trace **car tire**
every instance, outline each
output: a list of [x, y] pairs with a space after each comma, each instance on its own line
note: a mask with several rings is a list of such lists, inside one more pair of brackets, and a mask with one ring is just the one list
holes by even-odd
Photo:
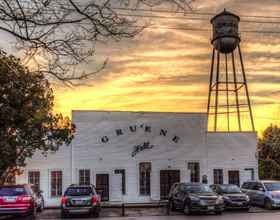
[[222, 215], [222, 211], [215, 211], [215, 214], [218, 215]]
[[272, 204], [271, 200], [267, 199], [265, 199], [264, 205], [265, 209], [271, 210], [273, 207], [272, 208]]
[[42, 212], [44, 209], [44, 202], [43, 200], [41, 204], [39, 208], [38, 206], [38, 212]]
[[171, 211], [175, 211], [176, 209], [175, 205], [173, 201], [174, 200], [169, 200], [169, 207]]
[[32, 211], [32, 212], [28, 217], [27, 219], [30, 220], [35, 220], [36, 218], [37, 212], [35, 207]]
[[100, 212], [98, 211], [94, 212], [93, 211], [92, 215], [94, 218], [98, 218], [100, 216]]
[[62, 210], [61, 211], [61, 215], [60, 213], [61, 218], [67, 218], [68, 216], [68, 214]]
[[191, 215], [191, 213], [190, 206], [186, 203], [185, 203], [183, 211], [185, 215]]

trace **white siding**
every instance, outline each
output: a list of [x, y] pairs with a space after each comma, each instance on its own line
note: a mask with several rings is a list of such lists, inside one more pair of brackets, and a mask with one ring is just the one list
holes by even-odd
[[[207, 115], [199, 113], [169, 113], [135, 112], [74, 111], [72, 119], [78, 129], [71, 147], [62, 147], [56, 154], [51, 154], [46, 158], [38, 153], [29, 161], [24, 173], [17, 178], [17, 182], [27, 182], [27, 171], [32, 170], [41, 170], [41, 186], [48, 206], [59, 205], [59, 198], [50, 198], [50, 171], [57, 169], [63, 171], [63, 191], [70, 183], [78, 183], [79, 169], [91, 169], [91, 182], [95, 185], [97, 173], [108, 173], [110, 186], [110, 201], [123, 200], [127, 202], [146, 202], [160, 199], [160, 170], [176, 169], [180, 171], [181, 181], [190, 182], [190, 173], [187, 167], [187, 162], [200, 162], [200, 180], [205, 173], [208, 177], [209, 183], [213, 182], [213, 168], [220, 168], [224, 169], [224, 179], [227, 183], [227, 171], [231, 169], [239, 169], [241, 176], [241, 181], [245, 181], [248, 176], [244, 169], [253, 168], [257, 171], [257, 161], [255, 157], [256, 147], [256, 133], [207, 133]], [[140, 162], [152, 162], [151, 183], [151, 196], [139, 196], [139, 166]], [[114, 174], [114, 169], [126, 169], [126, 195], [122, 196], [121, 191], [116, 189], [121, 185], [119, 175]], [[153, 148], [144, 150], [132, 157], [131, 154], [135, 145], [142, 144], [149, 141]], [[129, 126], [137, 125], [137, 132], [130, 132]], [[162, 128], [167, 131], [166, 137], [159, 134]], [[178, 144], [171, 140], [174, 136], [180, 137]], [[106, 135], [110, 141], [104, 143], [100, 140]], [[116, 135], [116, 129], [122, 129], [123, 135]], [[151, 126], [151, 132], [145, 132], [145, 126]]]

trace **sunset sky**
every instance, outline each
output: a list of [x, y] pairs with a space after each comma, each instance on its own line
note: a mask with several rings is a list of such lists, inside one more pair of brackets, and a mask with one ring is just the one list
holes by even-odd
[[[56, 97], [55, 104], [55, 110], [70, 116], [72, 109], [91, 110], [153, 111], [184, 112], [206, 112], [209, 75], [212, 47], [210, 42], [211, 32], [205, 32], [160, 28], [147, 28], [135, 38], [123, 40], [119, 42], [109, 42], [97, 45], [96, 56], [92, 58], [95, 62], [90, 62], [85, 68], [89, 70], [94, 69], [107, 58], [109, 62], [105, 69], [86, 81], [85, 85], [73, 88], [66, 87], [58, 83], [54, 84]], [[249, 86], [256, 128], [260, 133], [269, 123], [280, 124], [280, 34], [243, 33], [242, 30], [275, 31], [280, 31], [280, 24], [260, 24], [243, 22], [241, 26], [241, 44]], [[196, 0], [192, 5], [194, 11], [199, 12], [216, 13], [220, 12], [225, 8], [241, 16], [241, 19], [254, 20], [254, 18], [245, 18], [244, 15], [279, 16], [280, 4], [279, 0], [256, 0], [252, 1], [236, 0]], [[178, 19], [166, 18], [162, 19], [142, 18], [136, 18], [141, 22], [160, 27], [191, 27], [211, 29], [209, 21], [212, 16], [196, 16], [206, 20], [198, 21], [184, 19], [184, 15], [168, 13], [161, 16], [176, 17], [182, 17]], [[280, 18], [276, 19], [258, 18], [257, 21], [276, 21], [280, 22]], [[144, 15], [155, 14], [151, 12]]]

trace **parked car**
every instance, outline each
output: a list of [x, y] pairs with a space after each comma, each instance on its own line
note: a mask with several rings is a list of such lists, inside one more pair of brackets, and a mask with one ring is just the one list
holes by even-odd
[[100, 197], [101, 196], [97, 195], [95, 187], [92, 185], [70, 185], [66, 190], [64, 194], [61, 199], [61, 216], [62, 218], [67, 217], [72, 214], [88, 214], [94, 216], [94, 217], [98, 217], [101, 209]]
[[175, 183], [171, 188], [169, 195], [169, 205], [172, 210], [181, 209], [187, 215], [188, 215], [194, 212], [203, 212], [207, 213], [209, 212], [213, 212], [217, 214], [222, 214], [224, 203], [222, 197], [217, 195], [210, 187], [204, 184], [198, 183]]
[[35, 219], [36, 217], [36, 205], [34, 192], [32, 191], [31, 186], [27, 184], [22, 184], [24, 185], [4, 185], [0, 186], [0, 215], [26, 216], [27, 216], [31, 219]]
[[261, 181], [254, 181], [244, 182], [241, 188], [243, 192], [247, 194], [250, 198], [250, 200], [251, 204], [263, 206], [267, 209], [278, 208], [280, 207], [280, 181], [277, 181], [263, 180]]
[[31, 185], [31, 187], [33, 191], [35, 196], [35, 200], [37, 209], [38, 212], [42, 212], [44, 208], [44, 202], [43, 191], [39, 190], [37, 186], [33, 185]]
[[250, 206], [250, 200], [249, 196], [242, 192], [240, 188], [236, 185], [230, 184], [215, 184], [210, 186], [217, 194], [222, 196], [224, 201], [225, 208], [228, 209], [241, 209], [248, 210], [249, 212]]

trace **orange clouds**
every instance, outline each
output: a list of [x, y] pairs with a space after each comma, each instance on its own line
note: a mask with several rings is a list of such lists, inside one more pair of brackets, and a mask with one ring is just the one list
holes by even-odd
[[[56, 86], [55, 90], [56, 98], [55, 110], [69, 115], [72, 109], [143, 111], [194, 112], [206, 112], [208, 89], [208, 83], [211, 54], [210, 33], [173, 30], [146, 29], [135, 39], [98, 46], [98, 57], [109, 57], [109, 63], [106, 69], [86, 83], [91, 86], [82, 86], [72, 89]], [[256, 127], [259, 132], [271, 123], [280, 123], [280, 54], [280, 43], [279, 36], [267, 36], [274, 40], [266, 40], [265, 36], [247, 35], [243, 34], [242, 48], [244, 57]], [[242, 1], [222, 1], [220, 6], [212, 3], [206, 4], [205, 2], [198, 7], [202, 10], [219, 11], [221, 7], [227, 5], [243, 14], [242, 7], [247, 8], [252, 4], [252, 6], [259, 7], [265, 4], [257, 0], [255, 4]], [[184, 21], [188, 26], [188, 21], [167, 20], [163, 24], [181, 25]], [[200, 23], [201, 27], [211, 28], [209, 22]], [[161, 25], [159, 20], [156, 25]], [[202, 1], [197, 1], [197, 5]]]

